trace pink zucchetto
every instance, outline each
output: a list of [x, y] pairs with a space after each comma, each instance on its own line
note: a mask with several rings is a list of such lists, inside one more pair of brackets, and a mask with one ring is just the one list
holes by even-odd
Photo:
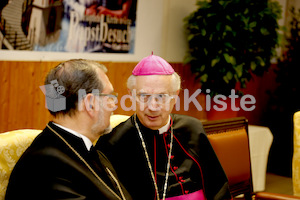
[[170, 64], [162, 58], [158, 56], [156, 56], [152, 54], [152, 55], [149, 56], [142, 59], [135, 67], [132, 72], [133, 75], [137, 76], [156, 75], [170, 75], [174, 73], [174, 70]]

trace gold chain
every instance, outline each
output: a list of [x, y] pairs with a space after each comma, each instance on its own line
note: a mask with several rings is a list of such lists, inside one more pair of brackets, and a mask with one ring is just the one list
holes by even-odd
[[[136, 120], [136, 115], [135, 113], [134, 118], [135, 125], [138, 131], [140, 139], [141, 139], [142, 146], [144, 150], [145, 156], [147, 160], [148, 167], [150, 171], [152, 177], [156, 192], [157, 198], [157, 200], [160, 200], [159, 195], [158, 188], [154, 174], [152, 167], [147, 150], [146, 143], [145, 145], [144, 139], [142, 135], [139, 127]], [[172, 150], [173, 142], [173, 130], [171, 125], [171, 137], [169, 153], [168, 158], [167, 169], [165, 179], [165, 181], [163, 193], [163, 200], [165, 200], [167, 187], [168, 180], [170, 167], [170, 163]]]

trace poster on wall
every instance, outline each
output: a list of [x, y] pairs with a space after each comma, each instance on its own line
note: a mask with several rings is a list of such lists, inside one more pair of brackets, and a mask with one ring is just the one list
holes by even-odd
[[110, 53], [126, 53], [130, 54], [134, 53], [134, 47], [135, 37], [137, 0], [0, 0], [0, 49], [16, 50], [37, 51], [62, 52], [87, 52]]

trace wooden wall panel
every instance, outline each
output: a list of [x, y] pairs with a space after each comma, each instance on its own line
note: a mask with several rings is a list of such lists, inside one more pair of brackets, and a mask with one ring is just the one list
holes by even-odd
[[[49, 70], [58, 64], [60, 62], [33, 62], [11, 61], [0, 61], [0, 133], [11, 130], [27, 128], [43, 129], [48, 121], [51, 120], [51, 116], [45, 106], [45, 98], [39, 86], [44, 85], [44, 78]], [[104, 62], [108, 69], [108, 76], [114, 86], [120, 97], [127, 94], [126, 81], [130, 74], [136, 63], [124, 62]], [[195, 81], [188, 67], [184, 67], [179, 63], [172, 63], [175, 70], [182, 76], [183, 84], [183, 88], [189, 88], [191, 95], [199, 86]], [[183, 104], [182, 104], [179, 111], [175, 111], [175, 113], [185, 114], [193, 116], [199, 119], [206, 119], [205, 111], [198, 111], [191, 103], [189, 111], [183, 111]], [[119, 105], [115, 113], [118, 114], [124, 114], [131, 115], [134, 111], [123, 111]], [[204, 101], [202, 96], [199, 96], [198, 99], [201, 105]], [[183, 100], [183, 94], [182, 92], [179, 98]]]
[[0, 132], [23, 128], [35, 128], [40, 129], [44, 128], [51, 116], [45, 108], [45, 98], [39, 87], [39, 86], [43, 85], [45, 75], [46, 75], [49, 69], [59, 63], [57, 62], [15, 62], [1, 61], [0, 64]]
[[[116, 105], [118, 106], [114, 113], [119, 114], [133, 115], [134, 111], [125, 111], [121, 108], [120, 103], [120, 101], [121, 97], [128, 94], [126, 83], [128, 77], [130, 76], [133, 69], [137, 63], [129, 63], [111, 62], [109, 63], [104, 63], [108, 69], [108, 70], [107, 74], [113, 86], [114, 86], [115, 92], [117, 92], [119, 96], [118, 100], [119, 100], [118, 104]], [[131, 105], [128, 100], [126, 104], [128, 108]]]

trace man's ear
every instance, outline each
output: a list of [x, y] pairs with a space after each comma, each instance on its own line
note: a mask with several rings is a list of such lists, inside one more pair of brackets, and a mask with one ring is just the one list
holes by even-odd
[[180, 90], [177, 90], [175, 94], [175, 105], [177, 102], [177, 100], [179, 97]]
[[90, 112], [93, 112], [95, 108], [95, 97], [92, 93], [88, 93], [90, 94], [87, 94], [83, 100], [83, 103], [86, 111], [90, 114], [92, 113]]

